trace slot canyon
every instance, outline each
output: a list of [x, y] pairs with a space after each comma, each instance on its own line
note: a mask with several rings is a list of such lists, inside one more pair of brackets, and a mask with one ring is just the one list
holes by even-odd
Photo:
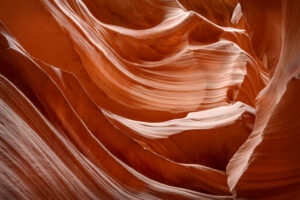
[[32, 200], [53, 199], [104, 200], [108, 199], [175, 200], [191, 199], [200, 200], [260, 199], [265, 200], [300, 200], [300, 0], [0, 0], [0, 200]]

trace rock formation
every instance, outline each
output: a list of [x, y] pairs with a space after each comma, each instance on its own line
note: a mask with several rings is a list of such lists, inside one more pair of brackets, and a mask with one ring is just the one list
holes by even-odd
[[300, 1], [294, 0], [69, 0], [0, 0], [0, 199], [213, 199], [300, 199]]

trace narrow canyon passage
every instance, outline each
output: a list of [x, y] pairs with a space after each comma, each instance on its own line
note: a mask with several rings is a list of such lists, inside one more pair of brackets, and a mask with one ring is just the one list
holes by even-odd
[[68, 0], [0, 0], [0, 199], [146, 199], [300, 199], [300, 1], [293, 0]]

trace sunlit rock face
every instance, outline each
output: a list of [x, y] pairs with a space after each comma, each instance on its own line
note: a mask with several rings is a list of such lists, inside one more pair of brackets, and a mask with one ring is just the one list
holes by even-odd
[[223, 199], [300, 199], [300, 1], [296, 0], [71, 0], [0, 0], [0, 199]]

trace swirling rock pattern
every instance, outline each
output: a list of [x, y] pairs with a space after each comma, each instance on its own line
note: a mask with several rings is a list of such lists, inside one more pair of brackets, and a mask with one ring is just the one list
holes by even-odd
[[300, 1], [294, 0], [181, 0], [0, 0], [0, 199], [295, 199], [300, 198], [300, 54]]

